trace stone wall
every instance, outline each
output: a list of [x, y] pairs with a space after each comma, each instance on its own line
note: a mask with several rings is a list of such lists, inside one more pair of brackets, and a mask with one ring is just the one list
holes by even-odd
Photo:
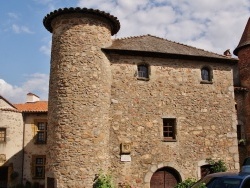
[[[235, 108], [232, 66], [228, 64], [223, 64], [170, 59], [113, 55], [110, 57], [112, 74], [113, 78], [111, 96], [112, 105], [110, 109], [111, 123], [111, 127], [110, 148], [113, 171], [112, 173], [116, 174], [117, 182], [130, 182], [133, 187], [149, 187], [150, 178], [155, 171], [161, 167], [168, 166], [177, 170], [183, 179], [190, 177], [198, 178], [199, 172], [199, 164], [208, 158], [221, 159], [225, 161], [229, 171], [239, 170], [238, 147], [236, 129], [236, 113]], [[177, 142], [163, 142], [162, 121], [164, 117], [171, 117], [176, 118], [177, 124]], [[138, 80], [136, 76], [137, 65], [144, 62], [150, 66], [150, 77], [149, 81]], [[205, 65], [210, 67], [213, 71], [213, 84], [200, 84], [201, 76], [200, 69]], [[131, 162], [121, 162], [120, 149], [120, 143], [131, 143]]]
[[24, 156], [24, 171], [23, 176], [24, 182], [28, 181], [32, 183], [32, 184], [36, 182], [37, 182], [42, 185], [45, 185], [45, 180], [43, 179], [34, 179], [33, 177], [34, 169], [32, 158], [33, 155], [46, 155], [47, 148], [47, 144], [36, 144], [35, 136], [37, 135], [36, 121], [47, 121], [47, 114], [45, 113], [26, 113], [24, 117], [24, 121], [25, 125], [24, 129], [25, 133], [24, 144], [24, 151], [25, 155]]
[[[22, 150], [23, 136], [23, 131], [22, 114], [15, 109], [3, 100], [0, 97], [0, 121], [1, 123], [0, 128], [6, 128], [6, 142], [0, 143], [0, 153], [1, 157], [0, 166], [8, 166], [8, 186], [12, 186], [17, 184], [21, 182], [22, 174], [22, 160], [23, 154]], [[14, 179], [15, 180], [10, 179], [10, 175], [14, 172], [18, 172], [18, 177]], [[3, 160], [1, 159], [6, 158]]]

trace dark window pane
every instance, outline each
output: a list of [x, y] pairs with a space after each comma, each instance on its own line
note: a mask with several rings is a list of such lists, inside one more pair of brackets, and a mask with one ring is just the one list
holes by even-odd
[[166, 118], [167, 119], [163, 119], [163, 135], [164, 139], [175, 139], [175, 119], [171, 118], [170, 119]]
[[0, 128], [0, 142], [5, 142], [6, 134], [6, 129], [4, 128]]
[[146, 65], [138, 65], [138, 77], [146, 78], [150, 77], [148, 75], [148, 66]]
[[35, 170], [36, 171], [35, 174], [36, 172], [36, 177], [43, 177], [43, 175], [44, 171], [42, 170], [44, 170], [43, 167], [37, 166]]
[[205, 68], [204, 67], [201, 71], [201, 75], [203, 81], [204, 80], [210, 81], [210, 73], [209, 69]]
[[237, 139], [240, 140], [241, 138], [241, 125], [237, 125]]

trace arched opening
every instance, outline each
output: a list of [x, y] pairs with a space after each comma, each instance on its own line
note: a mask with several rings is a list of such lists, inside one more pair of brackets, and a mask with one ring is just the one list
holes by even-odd
[[169, 167], [165, 167], [160, 169], [159, 169], [155, 172], [151, 178], [150, 183], [150, 188], [174, 188], [180, 181], [181, 183], [181, 177], [179, 173], [173, 168]]

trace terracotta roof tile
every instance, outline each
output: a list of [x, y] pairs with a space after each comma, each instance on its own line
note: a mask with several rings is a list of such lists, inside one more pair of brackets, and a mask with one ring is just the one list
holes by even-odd
[[48, 110], [48, 101], [38, 101], [36, 102], [32, 102], [21, 104], [14, 104], [14, 105], [19, 111], [24, 112], [31, 112], [29, 113], [36, 112], [47, 112]]
[[119, 50], [134, 51], [149, 52], [166, 54], [170, 54], [188, 56], [192, 56], [209, 58], [213, 58], [220, 59], [237, 61], [238, 60], [234, 58], [230, 58], [227, 56], [218, 54], [210, 52], [190, 46], [175, 42], [162, 38], [150, 35], [144, 35], [142, 36], [129, 37], [127, 38], [115, 39], [110, 47], [104, 48], [104, 51], [113, 50]]
[[0, 108], [0, 111], [7, 111], [12, 112], [16, 112], [20, 113], [20, 111], [16, 109], [8, 108]]

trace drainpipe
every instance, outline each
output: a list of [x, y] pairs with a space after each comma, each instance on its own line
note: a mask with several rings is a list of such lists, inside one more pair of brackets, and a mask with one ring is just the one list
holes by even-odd
[[21, 178], [21, 183], [23, 186], [23, 182], [24, 168], [24, 152], [25, 154], [24, 150], [24, 146], [25, 132], [25, 115], [22, 111], [23, 123], [23, 135], [22, 150], [22, 170], [21, 174], [22, 172], [21, 176], [22, 180]]

